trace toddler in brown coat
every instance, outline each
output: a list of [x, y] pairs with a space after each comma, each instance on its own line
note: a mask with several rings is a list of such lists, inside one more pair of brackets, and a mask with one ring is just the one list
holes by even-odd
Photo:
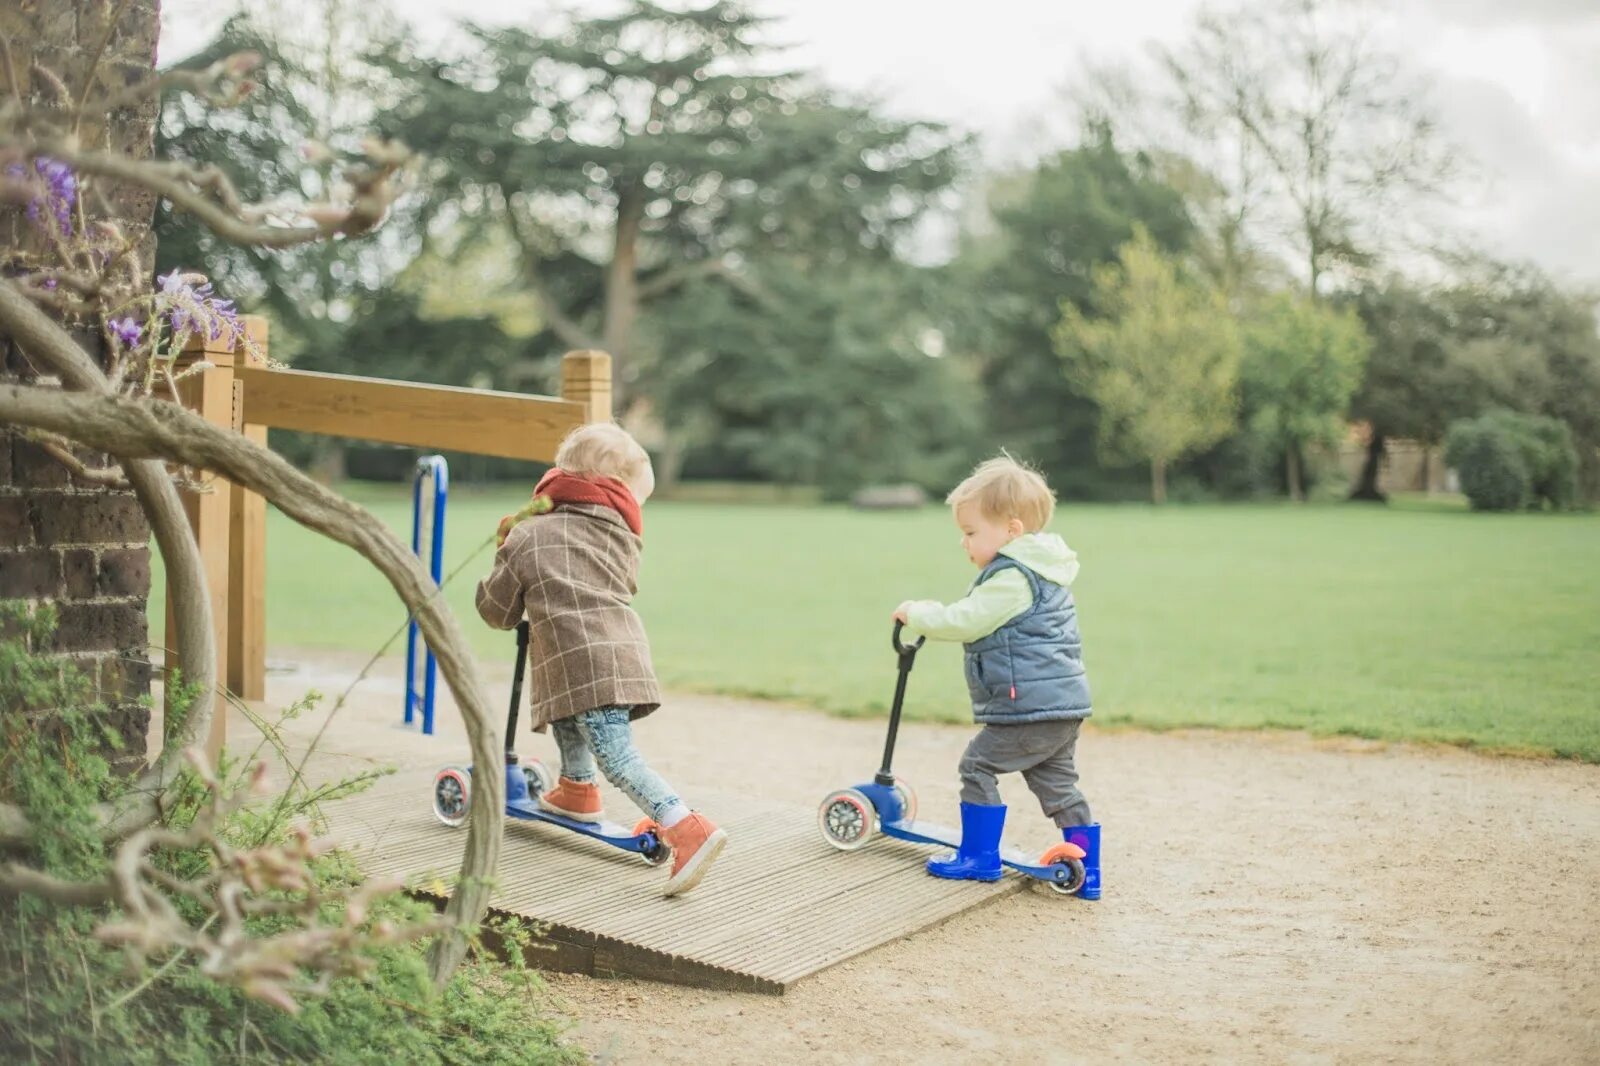
[[675, 856], [664, 894], [673, 896], [691, 890], [710, 868], [726, 842], [726, 833], [701, 814], [690, 810], [633, 747], [630, 722], [659, 708], [660, 694], [643, 625], [633, 607], [642, 542], [642, 505], [655, 489], [649, 455], [630, 435], [614, 424], [580, 426], [561, 443], [555, 465], [539, 483], [533, 496], [550, 501], [547, 513], [509, 516], [500, 524], [501, 543], [491, 572], [478, 586], [476, 604], [482, 618], [497, 629], [511, 629], [527, 617], [533, 670], [530, 712], [535, 730], [551, 729], [562, 755], [559, 785], [538, 798], [542, 809], [586, 823], [602, 821], [597, 769], [653, 819]]

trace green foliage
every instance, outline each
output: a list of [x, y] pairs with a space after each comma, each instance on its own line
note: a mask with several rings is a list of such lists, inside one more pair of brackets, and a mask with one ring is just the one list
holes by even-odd
[[1447, 436], [1446, 459], [1461, 476], [1462, 488], [1477, 510], [1500, 511], [1547, 505], [1556, 511], [1570, 508], [1576, 501], [1577, 456], [1569, 426], [1557, 419], [1499, 411], [1470, 420], [1462, 420], [1452, 425]]
[[[0, 897], [0, 1056], [8, 1063], [66, 1064], [108, 1062], [155, 1066], [174, 1064], [317, 1062], [338, 1063], [567, 1063], [580, 1057], [566, 1046], [541, 997], [537, 978], [519, 962], [508, 971], [480, 956], [462, 967], [441, 994], [432, 993], [420, 946], [380, 949], [370, 980], [338, 979], [324, 998], [307, 1000], [301, 1013], [293, 1016], [216, 982], [184, 955], [142, 965], [96, 939], [95, 928], [115, 914], [110, 908], [60, 905], [34, 896]], [[0, 601], [0, 729], [5, 730], [1, 780], [8, 800], [18, 803], [40, 829], [27, 862], [57, 877], [86, 881], [104, 875], [109, 857], [90, 816], [90, 806], [127, 785], [111, 776], [102, 752], [111, 737], [85, 680], [60, 660], [32, 649], [46, 645], [55, 623], [50, 610]], [[221, 828], [222, 837], [240, 847], [283, 841], [294, 823], [319, 819], [318, 804], [371, 782], [369, 775], [312, 789], [290, 788], [260, 808], [237, 811]], [[167, 875], [188, 878], [211, 869], [209, 850], [157, 852], [153, 860]], [[189, 824], [207, 792], [188, 772], [166, 814], [169, 828]], [[370, 921], [417, 922], [433, 912], [427, 905], [394, 895], [374, 902]], [[338, 853], [318, 860], [315, 875], [329, 889], [351, 884], [356, 873]], [[236, 788], [254, 761], [225, 758], [219, 771]], [[282, 917], [252, 918], [252, 933], [269, 932]], [[198, 922], [198, 903], [180, 898], [179, 905]], [[267, 744], [277, 744], [275, 726], [262, 722]]]
[[1522, 509], [1529, 499], [1531, 479], [1527, 465], [1514, 437], [1497, 425], [1479, 419], [1458, 421], [1449, 430], [1446, 440], [1446, 461], [1459, 472], [1462, 489], [1477, 511], [1508, 511]]
[[1032, 172], [991, 179], [987, 206], [992, 225], [970, 230], [955, 261], [947, 269], [949, 288], [940, 302], [953, 354], [977, 362], [982, 397], [987, 408], [990, 442], [1039, 464], [1063, 499], [1137, 496], [1140, 471], [1096, 462], [1097, 417], [1093, 401], [1069, 386], [1051, 342], [1063, 302], [1091, 311], [1094, 267], [1114, 261], [1141, 224], [1160, 248], [1172, 253], [1185, 249], [1193, 234], [1182, 197], [1158, 177], [1149, 159], [1119, 150], [1107, 126], [1089, 130], [1082, 146], [1047, 158]]
[[879, 110], [815, 90], [797, 75], [772, 69], [762, 36], [767, 20], [728, 0], [683, 12], [632, 0], [613, 16], [574, 20], [549, 33], [509, 27], [472, 27], [472, 48], [455, 62], [396, 47], [386, 55], [387, 67], [406, 90], [384, 117], [385, 129], [433, 158], [431, 211], [447, 212], [467, 229], [499, 227], [514, 240], [523, 283], [543, 306], [552, 349], [592, 337], [629, 367], [674, 354], [634, 341], [638, 313], [697, 277], [716, 277], [732, 257], [773, 251], [839, 263], [861, 254], [885, 256], [950, 184], [960, 143], [935, 125], [891, 119]]
[[1161, 252], [1147, 232], [1137, 228], [1134, 240], [1121, 249], [1118, 266], [1103, 265], [1094, 272], [1096, 318], [1090, 318], [1070, 303], [1062, 305], [1063, 318], [1054, 338], [1073, 386], [1094, 400], [1099, 410], [1101, 446], [1109, 456], [1147, 460], [1152, 467], [1154, 501], [1164, 499], [1164, 471], [1175, 459], [1222, 439], [1235, 425], [1241, 347], [1237, 326], [1221, 295], [1213, 289], [1183, 277], [1177, 264]]
[[1577, 454], [1580, 495], [1592, 498], [1600, 491], [1600, 340], [1592, 298], [1562, 291], [1535, 271], [1488, 262], [1462, 263], [1462, 281], [1427, 291], [1397, 281], [1361, 293], [1359, 308], [1375, 343], [1361, 386], [1352, 401], [1352, 416], [1369, 421], [1380, 435], [1440, 443], [1451, 423], [1500, 408], [1557, 418], [1569, 426]]
[[[317, 197], [339, 180], [334, 161], [320, 145], [353, 150], [367, 134], [373, 110], [394, 91], [385, 71], [354, 54], [334, 52], [335, 43], [314, 51], [263, 30], [264, 21], [242, 14], [228, 18], [213, 41], [173, 69], [199, 70], [231, 54], [247, 51], [262, 55], [256, 89], [237, 107], [221, 110], [205, 107], [182, 92], [165, 93], [157, 131], [156, 156], [221, 169], [248, 201], [270, 201], [276, 197]], [[404, 198], [377, 232], [359, 241], [317, 242], [287, 250], [240, 247], [218, 238], [191, 217], [160, 202], [155, 219], [158, 273], [180, 268], [207, 273], [220, 294], [271, 320], [273, 356], [292, 363], [300, 353], [340, 351], [344, 324], [350, 320], [355, 300], [384, 287], [416, 253], [423, 221], [415, 215], [415, 198]], [[356, 28], [362, 36], [386, 32], [384, 20], [363, 20]], [[343, 41], [353, 27], [324, 25]]]
[[751, 477], [783, 484], [816, 485], [834, 499], [867, 484], [909, 481], [939, 492], [951, 485], [972, 462], [980, 442], [981, 396], [950, 359], [931, 357], [923, 348], [928, 327], [918, 285], [927, 281], [917, 269], [894, 263], [863, 263], [818, 275], [777, 260], [762, 267], [765, 302], [755, 307], [749, 298], [718, 284], [696, 284], [651, 319], [651, 332], [674, 357], [659, 364], [646, 383], [663, 419], [678, 427], [678, 437], [689, 446], [684, 469], [690, 476]]
[[1270, 296], [1246, 320], [1243, 331], [1242, 396], [1252, 429], [1288, 459], [1290, 495], [1301, 499], [1300, 458], [1310, 446], [1335, 444], [1345, 426], [1344, 417], [1371, 348], [1370, 338], [1353, 310], [1336, 311], [1287, 291]]
[[0, 798], [18, 805], [36, 829], [32, 845], [44, 869], [76, 879], [97, 876], [105, 867], [100, 845], [94, 834], [93, 805], [110, 796], [114, 785], [106, 752], [120, 746], [122, 738], [95, 697], [92, 684], [76, 666], [32, 649], [47, 646], [57, 624], [54, 608], [46, 603], [33, 610], [20, 601], [0, 601], [0, 675]]

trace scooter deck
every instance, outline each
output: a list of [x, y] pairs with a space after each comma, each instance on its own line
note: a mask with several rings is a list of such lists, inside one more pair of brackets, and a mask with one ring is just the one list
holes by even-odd
[[[954, 828], [924, 821], [883, 822], [879, 828], [887, 836], [908, 841], [957, 848], [960, 842], [960, 832]], [[1002, 864], [1034, 878], [1053, 881], [1054, 875], [1051, 867], [1038, 865], [1036, 859], [1015, 846], [1002, 847], [1000, 856]]]
[[650, 834], [635, 835], [630, 828], [611, 822], [589, 823], [568, 818], [543, 810], [531, 801], [509, 800], [506, 806], [507, 815], [521, 820], [549, 823], [627, 850], [642, 852], [651, 844]]

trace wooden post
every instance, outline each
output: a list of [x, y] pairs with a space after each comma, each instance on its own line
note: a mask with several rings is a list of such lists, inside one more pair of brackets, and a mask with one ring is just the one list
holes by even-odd
[[[205, 491], [180, 493], [199, 548], [212, 605], [218, 661], [215, 668], [218, 688], [210, 733], [205, 742], [208, 754], [215, 760], [225, 741], [228, 704], [223, 690], [229, 682], [229, 609], [230, 557], [229, 544], [233, 485], [221, 477], [210, 477]], [[177, 361], [177, 372], [186, 371], [202, 360], [212, 366], [178, 381], [176, 401], [210, 423], [228, 429], [234, 428], [233, 359], [232, 349], [198, 336], [187, 346]], [[174, 655], [176, 625], [171, 608], [171, 594], [169, 588], [165, 646], [169, 679], [174, 666], [183, 667]], [[166, 688], [169, 714], [172, 689]]]
[[[227, 687], [245, 701], [265, 699], [265, 668], [266, 620], [265, 593], [266, 501], [258, 494], [234, 485], [231, 494], [229, 547], [227, 677]], [[256, 351], [244, 350], [235, 355], [236, 366], [266, 366], [269, 339], [266, 319], [258, 316], [244, 316], [243, 323]], [[267, 446], [267, 426], [244, 421], [243, 384], [236, 375], [233, 384], [233, 427], [262, 448]]]
[[561, 395], [563, 399], [583, 404], [587, 411], [586, 422], [608, 422], [612, 420], [612, 358], [607, 352], [593, 350], [581, 350], [566, 353], [562, 359]]

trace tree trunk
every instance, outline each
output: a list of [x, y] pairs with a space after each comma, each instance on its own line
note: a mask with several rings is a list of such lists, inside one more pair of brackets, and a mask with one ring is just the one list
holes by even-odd
[[1295, 502], [1304, 502], [1304, 491], [1302, 481], [1301, 458], [1298, 447], [1291, 443], [1285, 450], [1286, 477], [1288, 494], [1290, 499]]
[[1152, 502], [1157, 505], [1165, 504], [1166, 499], [1166, 474], [1167, 460], [1154, 458], [1151, 461], [1151, 486]]
[[661, 448], [655, 464], [655, 473], [657, 480], [657, 493], [666, 496], [677, 486], [681, 479], [681, 474], [686, 450], [680, 433], [669, 431], [664, 434]]
[[1384, 503], [1388, 501], [1385, 495], [1380, 489], [1378, 482], [1384, 456], [1386, 437], [1374, 428], [1367, 447], [1367, 452], [1360, 475], [1348, 498], [1352, 501], [1362, 501]]
[[631, 351], [633, 330], [638, 315], [639, 299], [637, 272], [638, 266], [638, 242], [645, 203], [641, 190], [625, 185], [619, 195], [612, 259], [606, 271], [602, 346], [613, 357], [613, 394], [615, 409], [621, 414], [628, 385], [627, 368]]

